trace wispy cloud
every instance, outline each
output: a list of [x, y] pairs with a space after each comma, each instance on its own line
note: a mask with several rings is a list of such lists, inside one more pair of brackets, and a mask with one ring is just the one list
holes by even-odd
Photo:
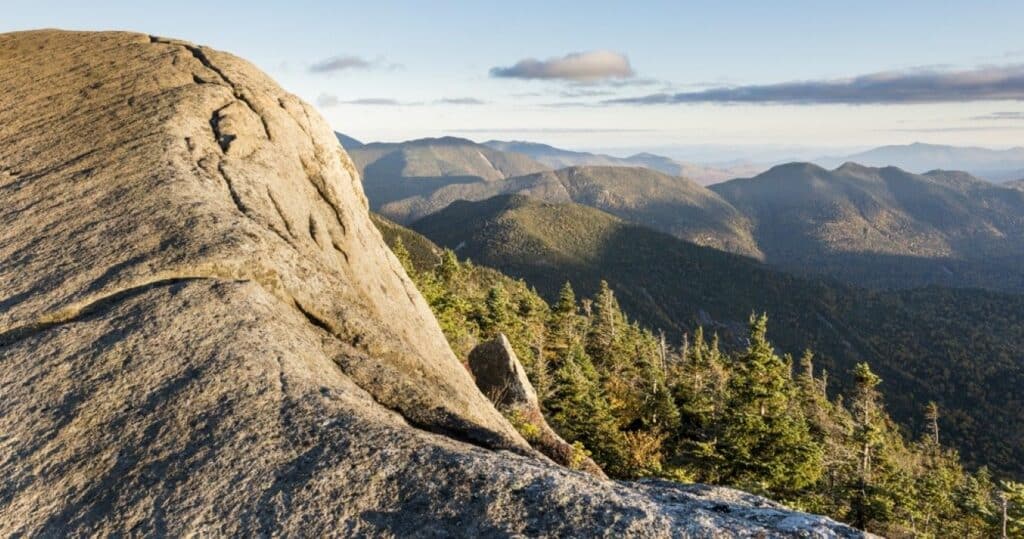
[[669, 86], [668, 82], [652, 78], [648, 78], [632, 77], [634, 78], [614, 79], [608, 79], [597, 81], [579, 81], [572, 83], [572, 86], [579, 87], [591, 87], [597, 85], [610, 88], [618, 88], [643, 87], [660, 85]]
[[989, 114], [971, 117], [971, 120], [981, 121], [1002, 120], [1024, 120], [1024, 112], [1018, 111], [1003, 111], [999, 112], [994, 112]]
[[490, 70], [490, 76], [498, 78], [539, 79], [577, 81], [589, 82], [610, 79], [625, 79], [633, 77], [635, 74], [627, 57], [619, 52], [602, 50], [573, 53], [560, 57], [543, 60], [532, 58], [523, 59], [511, 66], [505, 67], [495, 67]]
[[1024, 127], [1020, 127], [1007, 125], [1001, 125], [999, 126], [974, 126], [952, 127], [931, 127], [909, 128], [883, 129], [878, 131], [913, 133], [940, 133], [963, 132], [1011, 131], [1024, 131]]
[[420, 101], [414, 101], [408, 102], [390, 98], [381, 98], [375, 97], [351, 99], [342, 99], [335, 95], [323, 93], [319, 95], [316, 101], [317, 105], [322, 108], [329, 108], [344, 105], [381, 106], [413, 106], [436, 105], [462, 105], [466, 106], [485, 105], [486, 101], [471, 97], [457, 97], [443, 98], [428, 102]]
[[442, 98], [435, 101], [434, 104], [451, 105], [483, 105], [487, 102], [476, 98], [470, 97], [450, 97], [448, 98]]
[[604, 104], [674, 104], [697, 103], [769, 103], [802, 105], [823, 104], [895, 104], [961, 102], [992, 100], [1024, 100], [1024, 63], [1000, 66], [984, 66], [969, 70], [953, 71], [923, 68], [875, 73], [844, 79], [787, 82], [778, 84], [710, 88], [706, 90], [678, 93], [660, 93], [643, 96], [605, 100]]
[[618, 93], [610, 89], [588, 88], [575, 88], [572, 89], [560, 91], [558, 95], [565, 98], [598, 97], [614, 95]]
[[316, 101], [317, 105], [322, 108], [326, 108], [335, 107], [341, 105], [359, 105], [384, 106], [416, 105], [420, 103], [404, 103], [394, 99], [388, 98], [361, 98], [357, 99], [343, 100], [334, 95], [328, 94], [321, 94]]
[[328, 58], [312, 64], [309, 68], [310, 73], [323, 74], [330, 74], [347, 70], [365, 70], [382, 68], [391, 69], [397, 69], [401, 67], [401, 64], [390, 63], [386, 62], [384, 58], [378, 58], [373, 60], [369, 60], [356, 55], [341, 55]]

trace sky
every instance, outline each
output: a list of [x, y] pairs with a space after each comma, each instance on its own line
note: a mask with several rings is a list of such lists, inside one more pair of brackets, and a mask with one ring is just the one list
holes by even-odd
[[510, 139], [544, 142], [570, 148], [625, 153], [650, 150], [696, 159], [810, 157], [888, 144], [920, 142], [1005, 148], [1024, 144], [1024, 1], [729, 1], [572, 2], [568, 1], [364, 2], [291, 1], [287, 2], [177, 0], [173, 2], [2, 0], [0, 32], [49, 27], [72, 29], [121, 29], [183, 39], [241, 55], [274, 77], [284, 88], [315, 105], [337, 130], [368, 142], [451, 135], [477, 140]]

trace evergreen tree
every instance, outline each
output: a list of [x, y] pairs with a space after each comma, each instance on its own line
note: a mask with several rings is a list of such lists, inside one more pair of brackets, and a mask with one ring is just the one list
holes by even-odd
[[398, 236], [391, 247], [392, 251], [403, 267], [408, 275], [415, 279], [416, 271], [413, 264], [411, 256], [400, 236]]
[[566, 282], [561, 289], [558, 300], [548, 323], [548, 337], [547, 342], [551, 358], [550, 363], [557, 368], [560, 360], [572, 347], [581, 343], [581, 328], [582, 320], [578, 313], [578, 307], [575, 294], [570, 283]]
[[442, 254], [440, 263], [437, 269], [436, 274], [443, 284], [449, 285], [453, 283], [458, 277], [460, 273], [460, 265], [454, 252], [450, 249], [445, 249]]
[[748, 348], [736, 359], [729, 383], [729, 399], [723, 419], [724, 423], [718, 445], [724, 461], [724, 480], [762, 492], [768, 492], [783, 496], [793, 496], [800, 490], [816, 482], [821, 474], [821, 448], [812, 440], [804, 417], [791, 402], [795, 398], [790, 373], [791, 366], [778, 357], [767, 340], [767, 317], [763, 315], [759, 317], [751, 316]]
[[1001, 517], [1001, 532], [1003, 537], [1020, 537], [1024, 536], [1024, 483], [1006, 480], [1003, 480], [1000, 485]]
[[698, 327], [692, 340], [684, 336], [680, 354], [671, 371], [672, 379], [672, 395], [680, 415], [680, 426], [671, 440], [674, 450], [673, 455], [681, 464], [691, 470], [694, 477], [703, 481], [714, 482], [719, 480], [719, 467], [720, 461], [716, 446], [718, 421], [726, 403], [727, 369], [718, 346], [718, 339], [715, 335], [710, 344], [705, 339], [703, 328]]
[[884, 522], [890, 519], [893, 504], [884, 489], [880, 487], [881, 481], [875, 472], [874, 468], [885, 441], [885, 423], [880, 394], [877, 388], [882, 380], [872, 372], [868, 364], [860, 362], [853, 370], [855, 387], [851, 405], [854, 422], [852, 440], [857, 450], [857, 463], [852, 487], [854, 494], [851, 501], [850, 520], [854, 526], [865, 529], [874, 522]]
[[604, 367], [614, 367], [620, 347], [625, 320], [614, 294], [606, 281], [602, 280], [592, 305], [593, 313], [587, 338], [587, 351], [597, 365]]
[[940, 443], [939, 436], [939, 428], [938, 424], [939, 414], [938, 406], [934, 401], [930, 401], [925, 408], [925, 420], [928, 431], [929, 439], [934, 446], [939, 447]]
[[995, 486], [991, 474], [987, 468], [983, 466], [976, 472], [972, 474], [966, 474], [954, 494], [954, 498], [960, 517], [957, 521], [950, 522], [952, 534], [962, 537], [976, 537], [980, 538], [997, 536], [997, 529], [1000, 523], [997, 515], [1001, 516], [1001, 508], [997, 508], [994, 497]]
[[622, 475], [628, 472], [625, 441], [601, 389], [596, 370], [581, 345], [573, 345], [567, 352], [555, 374], [555, 389], [548, 405], [554, 425], [567, 441], [580, 442], [591, 452], [595, 461], [610, 475]]
[[500, 284], [496, 284], [489, 289], [484, 304], [484, 311], [481, 317], [480, 327], [483, 332], [483, 338], [489, 338], [494, 336], [501, 332], [512, 333], [509, 327], [512, 323], [514, 316], [511, 310], [510, 299], [507, 292]]

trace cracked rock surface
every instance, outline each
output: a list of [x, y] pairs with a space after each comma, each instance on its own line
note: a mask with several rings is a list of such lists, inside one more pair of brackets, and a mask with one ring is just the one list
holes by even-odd
[[570, 471], [539, 457], [484, 397], [448, 347], [428, 307], [372, 226], [356, 170], [320, 115], [247, 62], [209, 48], [140, 34], [36, 31], [0, 34], [0, 402], [0, 535], [420, 535], [857, 536], [856, 532], [825, 518], [790, 511], [763, 499], [725, 489], [664, 483], [617, 483]]

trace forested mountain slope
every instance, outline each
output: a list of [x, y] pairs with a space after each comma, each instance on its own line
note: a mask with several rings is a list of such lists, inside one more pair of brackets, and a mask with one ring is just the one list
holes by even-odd
[[[348, 150], [363, 179], [363, 185], [372, 208], [378, 209], [389, 203], [409, 198], [426, 196], [444, 186], [495, 182], [510, 177], [546, 170], [546, 167], [521, 154], [499, 151], [462, 138], [445, 137], [433, 139], [421, 139], [399, 143], [369, 143]], [[403, 215], [385, 211], [391, 217], [402, 221]]]
[[894, 167], [870, 168], [849, 162], [832, 171], [807, 163], [794, 163], [774, 168], [756, 177], [729, 181], [711, 187], [752, 222], [754, 239], [769, 264], [800, 274], [824, 274], [857, 284], [880, 287], [911, 287], [932, 284], [952, 286], [974, 286], [1011, 291], [1024, 291], [1024, 192], [992, 184], [961, 172], [935, 171], [915, 175]]
[[792, 276], [741, 257], [697, 246], [581, 205], [540, 203], [521, 196], [501, 196], [477, 203], [459, 202], [414, 224], [413, 228], [441, 245], [456, 249], [459, 255], [525, 280], [551, 300], [566, 280], [588, 295], [594, 292], [603, 278], [616, 290], [624, 309], [649, 327], [665, 329], [672, 339], [699, 326], [720, 333], [725, 343], [739, 344], [750, 312], [769, 312], [775, 341], [794, 355], [809, 346], [821, 355], [821, 365], [840, 378], [857, 362], [869, 361], [892, 388], [887, 394], [893, 414], [907, 427], [916, 428], [922, 402], [935, 399], [946, 412], [941, 421], [949, 437], [972, 463], [988, 463], [1019, 474], [1024, 457], [1024, 411], [1016, 390], [1024, 381], [1024, 297], [963, 289], [928, 288], [898, 292], [876, 292], [823, 281]]

